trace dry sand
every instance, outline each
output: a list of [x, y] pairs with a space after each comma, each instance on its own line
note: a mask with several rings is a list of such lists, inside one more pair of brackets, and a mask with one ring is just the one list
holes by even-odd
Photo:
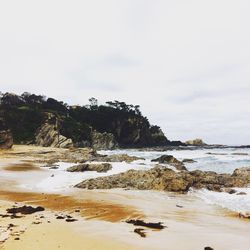
[[[198, 199], [185, 195], [168, 194], [153, 191], [99, 190], [90, 191], [86, 190], [71, 189], [65, 194], [59, 193], [49, 194], [34, 192], [30, 192], [18, 186], [20, 181], [37, 181], [37, 178], [27, 180], [23, 177], [18, 179], [18, 173], [27, 173], [28, 177], [32, 176], [32, 172], [37, 173], [42, 176], [46, 173], [46, 169], [40, 169], [37, 159], [41, 160], [48, 152], [62, 150], [28, 146], [16, 146], [10, 151], [0, 151], [0, 173], [8, 173], [0, 177], [0, 214], [6, 214], [6, 209], [14, 206], [20, 206], [24, 204], [35, 206], [39, 205], [45, 207], [45, 211], [24, 216], [20, 218], [12, 219], [8, 217], [0, 217], [0, 242], [0, 249], [28, 249], [87, 249], [104, 250], [117, 249], [135, 249], [194, 250], [202, 249], [206, 246], [210, 246], [217, 250], [250, 250], [250, 225], [249, 220], [239, 219], [236, 214], [205, 203]], [[145, 229], [147, 237], [143, 238], [133, 232], [136, 227], [125, 222], [125, 220], [138, 218], [152, 222], [162, 221], [167, 228], [160, 230]], [[56, 219], [58, 215], [71, 216], [78, 221], [72, 222]], [[17, 226], [8, 228], [10, 223]], [[14, 173], [13, 179], [10, 174]]]

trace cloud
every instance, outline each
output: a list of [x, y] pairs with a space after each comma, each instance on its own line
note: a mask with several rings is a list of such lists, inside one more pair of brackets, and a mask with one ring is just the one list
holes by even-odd
[[250, 93], [250, 32], [249, 28], [250, 18], [249, 14], [250, 2], [246, 0], [223, 0], [219, 1], [181, 0], [174, 1], [166, 0], [124, 0], [94, 0], [90, 1], [70, 0], [45, 0], [40, 2], [29, 0], [0, 1], [0, 90], [20, 93], [26, 91], [42, 94], [60, 99], [71, 104], [86, 104], [89, 97], [95, 96], [102, 102], [116, 99], [140, 105], [142, 110], [152, 123], [161, 125], [169, 138], [185, 140], [195, 137], [201, 137], [210, 142], [247, 144], [250, 140], [248, 129], [250, 125], [250, 109], [249, 105]]

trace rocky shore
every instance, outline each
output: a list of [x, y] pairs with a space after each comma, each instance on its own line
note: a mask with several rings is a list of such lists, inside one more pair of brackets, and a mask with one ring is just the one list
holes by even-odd
[[224, 189], [235, 187], [247, 187], [250, 183], [250, 168], [246, 168], [236, 169], [232, 175], [226, 174], [219, 174], [209, 171], [185, 171], [177, 172], [162, 166], [157, 166], [149, 170], [130, 170], [126, 172], [106, 177], [102, 177], [94, 179], [86, 180], [76, 185], [77, 188], [98, 189], [103, 189], [120, 188], [144, 190], [158, 190], [174, 192], [186, 193], [192, 188], [199, 189], [204, 188], [215, 191], [221, 191]]

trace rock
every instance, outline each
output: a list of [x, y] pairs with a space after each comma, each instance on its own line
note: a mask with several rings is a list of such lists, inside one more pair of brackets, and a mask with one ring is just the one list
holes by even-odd
[[150, 223], [152, 222], [147, 223], [141, 220], [127, 220], [126, 223], [131, 224], [133, 224], [135, 226], [141, 226], [150, 228], [155, 229], [163, 229], [166, 227], [164, 226], [163, 226], [161, 222], [155, 223]]
[[204, 250], [215, 250], [213, 248], [209, 247], [205, 247]]
[[234, 194], [238, 192], [234, 189], [229, 189], [224, 191], [226, 191], [226, 192], [230, 194]]
[[86, 164], [81, 164], [74, 166], [68, 168], [67, 171], [70, 172], [80, 172], [91, 171], [102, 172], [106, 172], [112, 169], [112, 165], [108, 163], [104, 163], [96, 164], [90, 163], [92, 164], [84, 163]]
[[125, 162], [130, 163], [137, 160], [144, 160], [144, 158], [142, 158], [134, 156], [130, 156], [126, 154], [113, 154], [115, 155], [104, 156], [100, 156], [96, 158], [93, 159], [93, 161], [111, 162]]
[[76, 222], [77, 220], [78, 219], [69, 218], [64, 221], [69, 222]]
[[248, 194], [244, 192], [241, 192], [237, 193], [237, 195], [246, 195]]
[[229, 155], [226, 153], [215, 153], [209, 152], [205, 154], [212, 155]]
[[0, 149], [10, 149], [13, 145], [13, 139], [12, 134], [10, 130], [1, 130], [0, 133]]
[[68, 148], [73, 147], [73, 143], [72, 139], [66, 137], [60, 134], [60, 125], [61, 121], [56, 115], [51, 113], [47, 113], [45, 122], [42, 125], [38, 130], [35, 137], [36, 144], [39, 146], [48, 147]]
[[198, 162], [192, 159], [185, 159], [181, 161], [183, 162], [181, 163], [193, 163]]
[[64, 216], [60, 216], [60, 215], [56, 217], [56, 219], [61, 220], [65, 219], [65, 217]]
[[224, 189], [235, 187], [247, 187], [250, 183], [249, 172], [246, 170], [238, 170], [233, 175], [227, 174], [220, 174], [210, 171], [202, 171], [198, 170], [192, 171], [186, 171], [176, 172], [167, 168], [158, 166], [148, 170], [130, 170], [126, 172], [106, 177], [98, 177], [100, 178], [86, 180], [76, 185], [77, 188], [98, 189], [103, 189], [120, 188], [144, 190], [159, 190], [182, 193], [186, 193], [190, 188], [199, 189], [204, 188], [215, 191], [221, 191]]
[[46, 210], [43, 207], [39, 206], [35, 208], [36, 207], [29, 206], [23, 205], [25, 206], [19, 207], [10, 208], [6, 210], [8, 214], [9, 213], [14, 214], [18, 213], [25, 214], [32, 214], [36, 212], [40, 212]]
[[171, 155], [163, 155], [160, 157], [152, 160], [152, 162], [156, 162], [168, 164], [173, 166], [178, 170], [187, 170], [183, 163]]
[[195, 146], [204, 146], [208, 144], [204, 143], [202, 139], [196, 138], [198, 139], [190, 140], [186, 141], [185, 143], [186, 145]]
[[238, 179], [243, 178], [241, 179], [246, 179], [249, 183], [250, 181], [250, 167], [242, 167], [244, 168], [235, 169], [232, 175], [232, 176], [237, 178]]
[[114, 149], [118, 147], [118, 143], [117, 143], [113, 134], [109, 133], [100, 133], [94, 130], [91, 134], [91, 144], [92, 148], [96, 149], [97, 150], [110, 150]]
[[141, 236], [143, 238], [147, 237], [146, 236], [145, 232], [143, 231], [146, 231], [142, 228], [137, 228], [133, 230], [135, 231], [134, 232]]
[[10, 149], [13, 145], [13, 137], [11, 132], [5, 124], [3, 120], [3, 119], [0, 118], [0, 149]]
[[233, 153], [230, 155], [235, 155], [238, 156], [236, 155], [241, 156], [247, 156], [249, 154], [247, 153], [239, 153], [235, 152], [237, 153]]

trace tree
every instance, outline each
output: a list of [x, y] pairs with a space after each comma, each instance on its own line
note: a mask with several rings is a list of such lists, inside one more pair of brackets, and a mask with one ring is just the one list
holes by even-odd
[[96, 110], [98, 107], [98, 100], [96, 98], [92, 97], [89, 99], [90, 105], [90, 109], [92, 110]]

